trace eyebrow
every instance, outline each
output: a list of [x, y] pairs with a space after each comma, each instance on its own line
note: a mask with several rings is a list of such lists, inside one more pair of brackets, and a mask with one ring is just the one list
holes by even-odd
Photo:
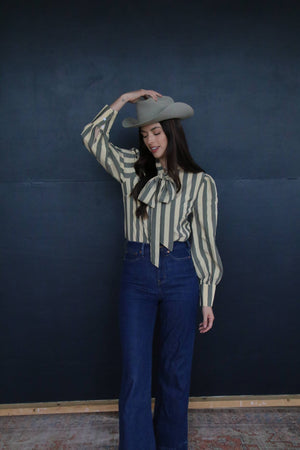
[[[150, 131], [152, 131], [156, 129], [157, 128], [161, 129], [160, 128], [162, 127], [156, 126], [150, 129]], [[147, 131], [141, 129], [141, 133], [147, 133]]]

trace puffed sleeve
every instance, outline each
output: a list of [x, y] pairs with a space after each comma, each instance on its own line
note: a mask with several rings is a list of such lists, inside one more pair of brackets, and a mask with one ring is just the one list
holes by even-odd
[[207, 174], [204, 174], [201, 182], [196, 200], [193, 208], [191, 222], [191, 253], [196, 272], [200, 281], [200, 291], [201, 295], [200, 304], [203, 306], [212, 306], [213, 304], [216, 286], [222, 278], [223, 269], [222, 264], [215, 241], [217, 224], [217, 205], [218, 201], [216, 185], [212, 177]]
[[[124, 181], [124, 177], [127, 169], [131, 169], [138, 157], [138, 150], [133, 148], [129, 150], [120, 148], [112, 144], [109, 139], [109, 133], [118, 113], [107, 105], [96, 115], [96, 116], [90, 123], [85, 126], [81, 134], [84, 144], [88, 151], [94, 155], [97, 160], [104, 168], [111, 175], [120, 182]], [[97, 136], [96, 129], [99, 130]]]

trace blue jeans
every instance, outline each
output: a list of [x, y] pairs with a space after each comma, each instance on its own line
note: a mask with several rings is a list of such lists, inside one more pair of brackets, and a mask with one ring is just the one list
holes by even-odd
[[[193, 351], [199, 300], [199, 283], [191, 257], [189, 242], [175, 242], [172, 253], [161, 245], [160, 252], [160, 268], [155, 267], [150, 261], [149, 244], [127, 242], [125, 251], [120, 296], [119, 317], [122, 357], [122, 377], [119, 401], [119, 412], [120, 450], [187, 450], [188, 421], [187, 416]], [[158, 386], [155, 398], [155, 410], [152, 418], [151, 402], [152, 348], [154, 327], [157, 314], [159, 322]]]

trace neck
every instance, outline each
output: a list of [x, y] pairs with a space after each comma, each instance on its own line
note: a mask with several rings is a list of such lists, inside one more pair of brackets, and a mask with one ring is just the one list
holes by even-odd
[[164, 170], [167, 170], [167, 162], [166, 158], [160, 158], [159, 161], [162, 166]]

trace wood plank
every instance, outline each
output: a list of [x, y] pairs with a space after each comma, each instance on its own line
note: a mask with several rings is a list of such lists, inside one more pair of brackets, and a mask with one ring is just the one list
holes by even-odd
[[[118, 399], [111, 400], [78, 401], [60, 402], [26, 403], [20, 404], [4, 404], [0, 405], [0, 416], [55, 414], [80, 413], [118, 412]], [[279, 395], [277, 396], [231, 396], [209, 397], [190, 397], [189, 405], [189, 409], [215, 409], [219, 408], [270, 407], [300, 407], [300, 395]], [[154, 399], [152, 399], [152, 407], [154, 407]]]
[[284, 395], [280, 396], [242, 396], [220, 397], [210, 397], [203, 398], [191, 397], [189, 403], [189, 409], [219, 408], [223, 408], [264, 407], [285, 407], [300, 406], [300, 395]]

